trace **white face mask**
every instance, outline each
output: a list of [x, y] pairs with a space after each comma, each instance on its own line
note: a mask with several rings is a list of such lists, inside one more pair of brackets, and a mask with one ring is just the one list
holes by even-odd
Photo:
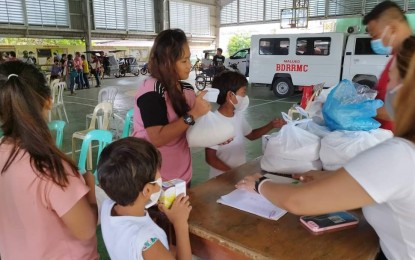
[[249, 98], [246, 94], [245, 97], [242, 97], [238, 95], [234, 94], [235, 95], [238, 102], [239, 103], [235, 104], [230, 100], [231, 103], [233, 104], [236, 111], [243, 111], [247, 109], [249, 105]]
[[163, 179], [159, 178], [155, 181], [149, 183], [156, 184], [159, 186], [159, 191], [155, 193], [152, 193], [150, 197], [150, 200], [146, 203], [145, 208], [147, 209], [156, 204], [161, 194], [162, 188], [161, 190], [162, 184], [162, 180]]

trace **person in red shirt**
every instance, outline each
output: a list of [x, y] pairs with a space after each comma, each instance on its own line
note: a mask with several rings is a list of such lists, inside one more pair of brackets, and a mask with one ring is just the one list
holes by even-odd
[[[376, 54], [380, 54], [389, 55], [395, 53], [405, 39], [412, 35], [412, 31], [403, 12], [397, 4], [391, 1], [383, 1], [376, 6], [363, 18], [363, 24], [366, 25], [368, 33], [372, 36], [372, 48]], [[385, 96], [388, 88], [389, 78], [388, 73], [394, 58], [393, 56], [389, 61], [381, 75], [378, 81], [376, 88], [378, 92], [377, 98], [385, 102]], [[377, 110], [378, 113], [376, 118], [381, 124], [381, 128], [393, 130], [394, 126], [393, 120], [390, 117], [383, 106]]]

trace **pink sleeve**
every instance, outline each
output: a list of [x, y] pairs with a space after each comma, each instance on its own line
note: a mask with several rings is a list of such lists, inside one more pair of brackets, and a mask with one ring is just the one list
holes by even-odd
[[57, 185], [51, 182], [51, 186], [49, 190], [47, 198], [51, 208], [56, 212], [59, 217], [61, 217], [69, 211], [82, 197], [88, 193], [89, 187], [85, 183], [82, 176], [77, 177], [72, 174], [68, 174], [68, 182], [67, 187], [63, 188], [63, 189]]

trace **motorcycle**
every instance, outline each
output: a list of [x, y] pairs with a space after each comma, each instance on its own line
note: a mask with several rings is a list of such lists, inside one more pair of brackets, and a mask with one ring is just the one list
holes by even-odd
[[141, 69], [140, 70], [140, 71], [142, 75], [146, 75], [148, 72], [148, 63], [145, 63]]

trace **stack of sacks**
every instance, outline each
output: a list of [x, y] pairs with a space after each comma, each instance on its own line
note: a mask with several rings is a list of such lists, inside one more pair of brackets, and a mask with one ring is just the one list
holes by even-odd
[[207, 114], [201, 117], [196, 120], [194, 125], [188, 128], [186, 135], [188, 141], [189, 147], [209, 147], [223, 143], [227, 141], [235, 136], [235, 132], [234, 128], [232, 124], [213, 112], [209, 111]]
[[315, 122], [314, 123], [314, 119], [309, 119], [309, 120], [303, 123], [298, 124], [298, 128], [299, 127], [311, 133], [316, 135], [321, 138], [322, 138], [331, 133], [330, 129], [329, 129], [325, 126], [320, 125]]
[[[320, 143], [320, 137], [301, 128], [297, 125], [304, 123], [304, 120], [296, 121], [288, 121], [286, 120], [288, 125], [283, 126], [277, 135], [270, 137], [266, 146], [264, 154], [261, 160], [261, 168], [266, 171], [271, 172], [275, 172], [285, 174], [302, 173], [311, 170], [322, 170], [322, 165], [319, 159]], [[288, 115], [283, 115], [284, 118]]]
[[388, 139], [393, 137], [393, 133], [391, 131], [382, 129], [377, 129], [369, 131], [335, 131], [329, 134], [322, 139], [321, 142], [320, 158], [322, 162], [324, 170], [336, 170], [344, 166], [349, 160], [365, 150], [366, 150]]

